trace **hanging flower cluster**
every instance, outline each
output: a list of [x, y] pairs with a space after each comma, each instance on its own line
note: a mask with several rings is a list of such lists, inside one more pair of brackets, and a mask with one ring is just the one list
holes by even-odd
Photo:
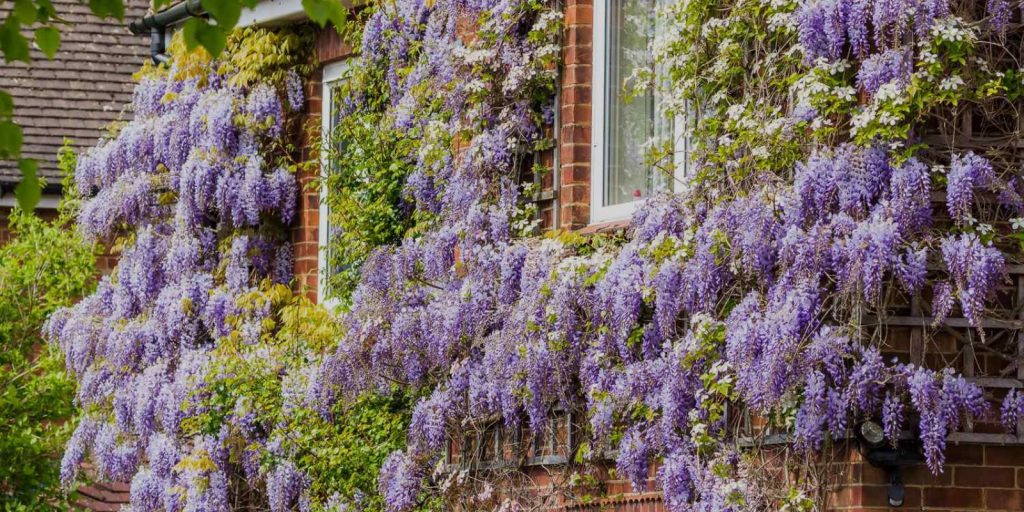
[[[96, 292], [74, 307], [59, 311], [50, 318], [45, 334], [64, 351], [67, 367], [79, 383], [77, 402], [85, 414], [66, 451], [62, 465], [62, 480], [71, 485], [85, 457], [89, 454], [100, 478], [131, 482], [132, 510], [229, 510], [229, 431], [199, 433], [187, 422], [201, 412], [211, 391], [203, 384], [216, 340], [235, 329], [231, 319], [239, 314], [239, 299], [263, 282], [290, 283], [293, 273], [288, 227], [296, 212], [297, 183], [283, 151], [288, 113], [301, 108], [301, 78], [292, 71], [281, 87], [290, 93], [280, 95], [277, 84], [262, 83], [246, 88], [233, 85], [231, 73], [215, 73], [216, 63], [206, 63], [197, 70], [189, 64], [151, 71], [137, 85], [133, 104], [135, 117], [113, 136], [81, 156], [74, 177], [83, 202], [78, 226], [88, 238], [124, 247], [116, 271], [101, 280]], [[259, 334], [259, 317], [248, 330]], [[275, 472], [270, 482], [282, 480]]]
[[[458, 52], [473, 78], [452, 84], [438, 59], [403, 60], [415, 27], [442, 26], [456, 5], [378, 11], [368, 26], [363, 48], [369, 58], [409, 72], [391, 82], [396, 123], [447, 124], [446, 133], [468, 134], [461, 152], [441, 151], [442, 160], [419, 161], [407, 187], [419, 208], [438, 215], [432, 230], [376, 251], [365, 265], [338, 351], [323, 362], [308, 393], [309, 404], [328, 414], [333, 403], [396, 383], [428, 393], [413, 409], [408, 451], [394, 453], [382, 467], [380, 490], [394, 512], [416, 506], [422, 487], [441, 481], [428, 470], [438, 459], [448, 434], [478, 419], [500, 416], [506, 425], [544, 429], [553, 407], [582, 412], [589, 420], [587, 446], [615, 446], [618, 471], [643, 491], [651, 463], [659, 461], [657, 482], [672, 510], [730, 510], [770, 508], [785, 500], [750, 481], [724, 410], [736, 402], [765, 417], [782, 416], [798, 450], [818, 450], [828, 438], [843, 438], [858, 421], [879, 417], [892, 443], [906, 427], [919, 430], [929, 468], [941, 472], [946, 435], [990, 409], [981, 389], [953, 373], [885, 360], [878, 347], [862, 342], [856, 304], [876, 305], [894, 289], [913, 295], [927, 288], [929, 261], [943, 261], [951, 279], [936, 286], [936, 314], [943, 316], [958, 304], [974, 326], [1005, 276], [1005, 259], [986, 236], [943, 234], [932, 208], [933, 168], [886, 138], [867, 144], [826, 144], [816, 149], [799, 146], [797, 132], [809, 129], [824, 139], [857, 114], [854, 102], [839, 112], [821, 110], [823, 86], [800, 83], [806, 100], [794, 110], [745, 108], [760, 103], [748, 97], [731, 105], [730, 80], [697, 86], [689, 76], [683, 43], [692, 34], [722, 31], [739, 38], [745, 28], [708, 7], [683, 2], [668, 11], [680, 25], [678, 41], [656, 41], [678, 73], [676, 105], [700, 98], [729, 120], [712, 124], [720, 133], [702, 140], [701, 170], [690, 195], [653, 197], [638, 208], [628, 244], [595, 246], [554, 238], [538, 242], [513, 239], [516, 161], [509, 149], [534, 141], [534, 121], [507, 83], [493, 67], [522, 60], [474, 48]], [[805, 76], [821, 73], [896, 103], [916, 64], [912, 47], [902, 48], [905, 35], [929, 37], [950, 13], [946, 2], [858, 4], [855, 9], [839, 2], [773, 3], [778, 46], [803, 45]], [[965, 223], [978, 193], [1007, 189], [983, 157], [966, 152], [953, 156], [948, 185], [951, 215]], [[500, 3], [482, 23], [483, 41], [493, 41], [493, 19], [503, 19], [502, 41], [526, 36], [512, 3]], [[792, 163], [777, 165], [733, 135], [745, 129], [756, 142], [781, 139]], [[409, 118], [411, 106], [450, 100], [443, 114]], [[448, 48], [456, 34], [439, 43], [428, 28], [424, 48]], [[517, 43], [506, 43], [509, 51], [534, 56]], [[724, 60], [736, 41], [718, 46]], [[692, 26], [696, 10], [705, 25]]]
[[[69, 476], [88, 451], [106, 477], [132, 478], [133, 506], [141, 510], [224, 510], [235, 469], [276, 511], [313, 507], [309, 490], [318, 480], [286, 444], [292, 424], [263, 422], [245, 385], [233, 388], [232, 358], [252, 359], [286, 383], [274, 389], [285, 411], [314, 410], [323, 420], [341, 422], [337, 406], [398, 388], [414, 397], [406, 449], [393, 452], [381, 466], [378, 491], [389, 512], [410, 510], [466, 481], [439, 463], [447, 441], [465, 426], [499, 417], [505, 426], [543, 430], [557, 407], [587, 420], [580, 461], [614, 456], [618, 473], [645, 490], [652, 464], [669, 510], [763, 510], [803, 505], [802, 481], [780, 489], [753, 472], [753, 451], [737, 449], [735, 411], [756, 416], [790, 436], [794, 450], [817, 452], [865, 419], [877, 419], [892, 443], [908, 428], [918, 432], [929, 468], [941, 472], [947, 435], [989, 411], [982, 389], [950, 371], [885, 359], [882, 347], [865, 337], [864, 312], [880, 313], [891, 298], [931, 292], [937, 323], [958, 310], [977, 328], [1007, 271], [993, 223], [1022, 208], [1017, 182], [981, 155], [949, 148], [938, 157], [920, 152], [912, 128], [962, 95], [970, 53], [986, 24], [955, 18], [946, 0], [737, 2], [731, 10], [700, 2], [675, 2], [662, 13], [675, 25], [651, 49], [667, 71], [665, 101], [672, 117], [692, 105], [703, 115], [694, 128], [696, 172], [685, 195], [660, 194], [639, 205], [627, 240], [567, 235], [521, 239], [524, 156], [545, 145], [543, 126], [551, 120], [560, 13], [534, 0], [423, 0], [372, 5], [356, 65], [379, 71], [387, 90], [383, 124], [416, 135], [401, 200], [419, 222], [398, 244], [377, 247], [366, 254], [336, 348], [322, 358], [311, 349], [306, 369], [277, 364], [262, 343], [274, 306], [246, 295], [261, 280], [288, 281], [288, 255], [279, 230], [293, 215], [295, 191], [288, 172], [271, 164], [285, 130], [277, 90], [263, 84], [240, 89], [214, 72], [180, 80], [172, 73], [139, 86], [136, 120], [83, 158], [76, 180], [87, 199], [80, 224], [93, 237], [123, 236], [126, 248], [119, 269], [90, 299], [52, 318], [48, 332], [64, 348], [87, 414], [65, 455]], [[357, 90], [342, 99], [343, 115], [381, 107]], [[1016, 427], [1024, 400], [1011, 392], [1000, 411], [1005, 425]], [[996, 94], [1010, 94], [1002, 77], [977, 73]], [[931, 204], [936, 191], [945, 191], [949, 220]], [[336, 495], [325, 505], [340, 510], [361, 504]], [[453, 493], [498, 501], [490, 489]], [[752, 66], [744, 49], [763, 44]], [[998, 206], [982, 209], [983, 198], [996, 194]]]

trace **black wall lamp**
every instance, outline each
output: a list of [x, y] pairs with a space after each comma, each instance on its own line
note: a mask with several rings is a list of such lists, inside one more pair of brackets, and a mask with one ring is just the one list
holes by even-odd
[[861, 453], [871, 465], [883, 469], [886, 473], [889, 482], [888, 491], [888, 502], [891, 507], [901, 507], [905, 499], [905, 489], [902, 479], [902, 471], [904, 467], [919, 465], [923, 460], [920, 443], [913, 439], [900, 439], [894, 446], [886, 440], [883, 428], [880, 424], [874, 421], [869, 420], [860, 424], [856, 430]]

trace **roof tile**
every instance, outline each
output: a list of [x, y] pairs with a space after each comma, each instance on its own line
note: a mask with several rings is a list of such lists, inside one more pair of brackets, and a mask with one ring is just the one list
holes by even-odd
[[[131, 117], [130, 107], [133, 85], [131, 76], [148, 57], [148, 38], [131, 35], [125, 24], [114, 20], [98, 20], [80, 0], [53, 0], [53, 4], [61, 18], [72, 24], [62, 27], [62, 45], [52, 62], [32, 47], [32, 63], [0, 63], [0, 88], [15, 97], [15, 120], [22, 125], [24, 133], [23, 157], [37, 158], [41, 175], [51, 182], [60, 182], [56, 153], [66, 137], [71, 139], [77, 150], [93, 146], [111, 122]], [[149, 6], [148, 0], [126, 0], [125, 20], [131, 20], [143, 16]], [[18, 181], [20, 174], [14, 162], [0, 161], [0, 182]], [[0, 19], [4, 18], [11, 4], [0, 1]]]

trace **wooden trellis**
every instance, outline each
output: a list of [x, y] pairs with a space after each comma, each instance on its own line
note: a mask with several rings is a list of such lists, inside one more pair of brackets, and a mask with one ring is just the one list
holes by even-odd
[[[998, 402], [1008, 390], [1024, 388], [1024, 345], [1024, 265], [1007, 265], [1010, 285], [1003, 291], [1007, 302], [1001, 305], [999, 317], [987, 317], [980, 320], [978, 326], [971, 326], [968, 320], [962, 317], [951, 317], [936, 325], [921, 294], [911, 297], [908, 313], [865, 318], [866, 324], [890, 328], [902, 328], [908, 330], [908, 359], [911, 364], [927, 366], [928, 344], [929, 336], [948, 336], [955, 342], [954, 369], [969, 380], [984, 388], [988, 396], [997, 401], [993, 404], [998, 414]], [[1024, 425], [1019, 425], [1015, 433], [976, 431], [975, 424], [967, 423], [961, 432], [953, 434], [950, 439], [955, 442], [976, 442], [1010, 444], [1024, 444]], [[979, 364], [979, 356], [986, 358], [986, 364]], [[974, 334], [981, 332], [984, 336]]]

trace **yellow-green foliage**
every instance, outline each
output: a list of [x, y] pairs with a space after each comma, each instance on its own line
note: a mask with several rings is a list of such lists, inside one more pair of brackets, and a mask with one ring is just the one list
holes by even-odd
[[[252, 27], [235, 30], [228, 39], [226, 49], [219, 62], [217, 73], [229, 75], [231, 84], [243, 87], [269, 82], [279, 86], [283, 84], [287, 71], [293, 69], [302, 76], [306, 76], [316, 68], [317, 64], [311, 51], [315, 43], [315, 33], [311, 25], [299, 25], [275, 29]], [[174, 65], [175, 79], [182, 80], [197, 76], [204, 78], [210, 70], [211, 58], [208, 52], [200, 46], [189, 51], [180, 32], [173, 35], [166, 51]], [[139, 71], [134, 74], [136, 80], [169, 72], [168, 66], [147, 61]]]
[[[175, 79], [183, 80], [195, 76], [204, 77], [208, 71], [210, 62], [210, 56], [204, 49], [198, 48], [191, 50], [187, 49], [180, 33], [174, 33], [167, 48], [167, 54], [175, 65]], [[163, 64], [157, 65], [147, 59], [140, 70], [132, 76], [138, 81], [150, 76], [168, 74], [168, 67]]]
[[283, 83], [287, 71], [293, 69], [304, 77], [315, 69], [317, 64], [311, 50], [315, 43], [315, 33], [310, 25], [301, 25], [280, 30], [258, 28], [246, 28], [235, 31], [228, 39], [224, 62], [219, 71], [230, 74], [232, 84], [245, 87], [258, 82]]
[[[216, 434], [232, 412], [253, 417], [253, 424], [279, 442], [280, 447], [304, 474], [310, 476], [310, 495], [314, 509], [336, 493], [349, 500], [358, 495], [365, 496], [366, 510], [379, 510], [384, 507], [376, 491], [376, 478], [381, 463], [388, 454], [404, 447], [409, 418], [410, 398], [402, 392], [367, 395], [337, 406], [328, 418], [308, 408], [294, 397], [308, 386], [309, 374], [303, 370], [317, 364], [323, 356], [334, 352], [344, 328], [332, 313], [286, 286], [266, 281], [257, 289], [238, 300], [239, 313], [228, 320], [233, 332], [218, 341], [212, 357], [214, 368], [204, 386], [209, 392], [203, 403], [206, 412], [185, 422], [182, 426], [192, 434]], [[276, 465], [276, 455], [265, 451], [257, 444], [247, 445], [239, 439], [231, 448], [231, 459], [238, 462], [246, 451], [256, 451], [265, 469]], [[200, 452], [182, 462], [190, 469], [202, 468], [206, 457]], [[253, 332], [259, 332], [258, 341], [254, 342]]]

